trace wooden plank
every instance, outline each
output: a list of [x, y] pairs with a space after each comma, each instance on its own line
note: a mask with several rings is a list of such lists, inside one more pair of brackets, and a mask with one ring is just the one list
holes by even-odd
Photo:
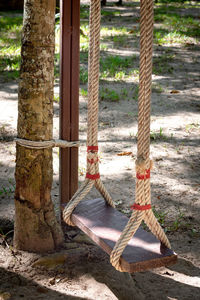
[[[84, 232], [106, 252], [110, 255], [111, 251], [128, 221], [127, 217], [115, 209], [107, 205], [103, 199], [96, 199], [94, 200], [86, 200], [79, 203], [79, 204], [72, 214], [72, 220], [76, 226], [77, 226]], [[177, 255], [172, 250], [160, 245], [160, 241], [158, 241], [154, 235], [140, 228], [139, 228], [132, 239], [130, 240], [121, 257], [121, 263], [124, 269], [129, 273], [146, 270], [173, 264], [177, 261]]]

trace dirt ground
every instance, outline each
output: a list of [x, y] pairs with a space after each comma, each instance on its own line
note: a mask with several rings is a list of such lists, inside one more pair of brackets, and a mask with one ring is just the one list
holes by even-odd
[[[178, 262], [174, 266], [156, 269], [130, 275], [121, 273], [113, 269], [109, 262], [109, 257], [77, 229], [66, 228], [65, 235], [66, 241], [62, 249], [53, 254], [39, 255], [16, 250], [12, 248], [14, 213], [13, 197], [14, 193], [15, 145], [14, 139], [17, 135], [16, 127], [17, 121], [17, 82], [7, 82], [0, 80], [0, 226], [1, 230], [0, 243], [0, 299], [71, 299], [149, 299], [161, 299], [195, 300], [200, 299], [200, 222], [199, 218], [200, 206], [200, 116], [200, 79], [199, 75], [200, 65], [200, 44], [191, 43], [186, 46], [174, 45], [170, 47], [175, 59], [168, 63], [174, 71], [166, 76], [154, 75], [153, 81], [151, 129], [151, 156], [154, 162], [154, 168], [152, 174], [152, 202], [157, 217], [166, 230], [173, 249], [178, 255]], [[137, 101], [122, 98], [117, 102], [100, 101], [99, 114], [99, 127], [100, 169], [102, 179], [112, 196], [118, 209], [129, 216], [130, 212], [129, 207], [134, 200], [134, 160], [136, 156], [137, 118]], [[79, 165], [80, 183], [84, 178], [85, 166], [86, 140], [87, 98], [80, 96], [80, 152]], [[54, 181], [52, 189], [52, 198], [55, 204], [55, 208], [58, 214], [59, 184], [59, 172], [58, 149], [54, 149]], [[54, 127], [54, 138], [58, 137], [59, 131], [59, 105], [55, 102]], [[131, 82], [124, 83], [112, 83], [119, 91], [125, 83], [127, 89], [131, 88]], [[120, 47], [117, 54], [131, 53], [131, 49]], [[158, 55], [164, 51], [163, 47], [155, 47], [153, 55]], [[94, 190], [90, 193], [89, 198], [95, 197], [99, 194]], [[124, 152], [132, 152], [132, 155], [118, 155]], [[55, 93], [58, 93], [58, 86], [55, 86]], [[2, 237], [7, 233], [6, 240]], [[200, 9], [194, 9], [196, 14]], [[158, 92], [158, 86], [163, 88]]]

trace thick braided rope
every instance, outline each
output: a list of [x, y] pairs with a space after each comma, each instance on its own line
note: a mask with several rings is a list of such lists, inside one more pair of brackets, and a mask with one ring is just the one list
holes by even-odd
[[90, 9], [90, 24], [89, 47], [89, 52], [88, 75], [88, 120], [87, 143], [87, 168], [86, 179], [78, 190], [69, 202], [65, 208], [63, 212], [63, 218], [66, 223], [72, 226], [74, 225], [71, 219], [71, 215], [73, 211], [80, 201], [87, 195], [94, 185], [99, 191], [110, 206], [115, 207], [114, 203], [111, 197], [105, 188], [100, 178], [99, 171], [98, 148], [98, 119], [99, 77], [99, 61], [100, 39], [100, 25], [101, 9], [100, 0], [91, 0]]
[[[143, 219], [147, 225], [155, 236], [166, 246], [170, 249], [170, 244], [165, 234], [154, 215], [151, 209], [149, 209], [151, 201], [150, 175], [147, 179], [145, 176], [147, 169], [150, 173], [151, 166], [151, 162], [149, 158], [150, 148], [150, 115], [151, 93], [152, 59], [153, 31], [153, 0], [141, 0], [140, 11], [140, 78], [139, 89], [138, 112], [138, 137], [136, 169], [136, 173], [140, 175], [136, 177], [136, 187], [135, 204], [141, 207], [148, 206], [148, 209], [144, 210], [134, 210], [127, 224], [113, 250], [110, 257], [111, 264], [119, 271], [123, 271], [120, 261], [120, 258], [124, 249], [142, 222]], [[142, 181], [140, 177], [143, 177]]]
[[66, 223], [71, 226], [74, 226], [73, 222], [71, 220], [71, 215], [73, 211], [80, 201], [89, 193], [92, 188], [94, 184], [94, 182], [89, 180], [85, 180], [82, 184], [81, 186], [68, 203], [63, 212], [63, 218]]
[[[90, 28], [91, 26], [90, 37], [89, 57], [88, 86], [88, 133], [87, 146], [98, 146], [98, 111], [99, 89], [99, 67], [100, 45], [100, 28], [101, 8], [100, 1], [91, 0], [91, 17]], [[92, 174], [99, 174], [99, 169], [98, 152], [88, 151], [87, 160], [87, 173]], [[95, 181], [95, 186], [99, 191], [110, 206], [115, 207], [114, 203], [111, 197], [105, 188], [100, 178]], [[96, 163], [89, 163], [93, 159]]]

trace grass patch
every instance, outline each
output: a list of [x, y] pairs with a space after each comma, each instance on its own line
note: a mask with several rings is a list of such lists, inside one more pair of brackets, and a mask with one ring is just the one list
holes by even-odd
[[7, 186], [1, 186], [0, 189], [0, 196], [9, 196], [13, 194], [15, 190], [15, 184], [12, 179], [9, 179], [8, 181], [9, 185]]
[[153, 57], [153, 74], [160, 75], [158, 74], [168, 73], [172, 73], [173, 71], [173, 67], [169, 64], [172, 63], [175, 57], [176, 56], [172, 53], [165, 53], [161, 55], [156, 57]]
[[130, 31], [127, 27], [115, 27], [109, 28], [111, 27], [101, 27], [101, 37], [111, 37], [128, 35]]
[[113, 77], [118, 80], [118, 79], [122, 80], [125, 76], [129, 75], [129, 70], [133, 64], [134, 60], [135, 61], [136, 55], [128, 57], [114, 56], [108, 56], [100, 59], [100, 69], [101, 73], [100, 78], [103, 79], [110, 77]]
[[100, 100], [104, 100], [114, 102], [118, 102], [120, 100], [120, 96], [115, 90], [107, 88], [101, 88], [100, 90], [99, 97], [100, 95]]
[[137, 35], [137, 32], [130, 29], [131, 28], [123, 27], [118, 28], [116, 27], [111, 27], [113, 28], [107, 27], [102, 27], [101, 30], [101, 41], [106, 42], [112, 43], [113, 47], [130, 47], [131, 45], [129, 41], [130, 40], [132, 40], [132, 36], [135, 35]]
[[165, 34], [163, 34], [163, 29], [156, 29], [158, 30], [154, 31], [154, 42], [159, 45], [163, 45], [168, 44], [166, 45], [179, 44], [184, 44], [188, 43], [192, 41], [194, 42], [194, 40], [190, 38], [186, 35], [183, 34], [178, 31], [168, 32], [165, 29]]
[[177, 13], [177, 7], [165, 5], [155, 8], [154, 17], [156, 23], [162, 23], [161, 27], [154, 30], [154, 39], [155, 43], [162, 45], [163, 44], [175, 44], [173, 43], [183, 44], [191, 41], [195, 42], [200, 36], [200, 24], [199, 19], [195, 18], [192, 16], [187, 16], [181, 15]]
[[137, 101], [138, 100], [139, 88], [139, 84], [137, 84], [133, 92], [132, 99], [133, 97], [133, 100]]
[[163, 130], [163, 129], [164, 128], [160, 127], [159, 131], [155, 131], [155, 130], [150, 131], [150, 139], [154, 141], [159, 140], [165, 140], [168, 138], [164, 135]]
[[200, 124], [198, 123], [189, 123], [191, 124], [187, 124], [185, 127], [185, 131], [188, 133], [192, 132], [193, 131], [198, 130], [199, 132], [200, 128]]
[[114, 10], [109, 10], [101, 9], [101, 16], [104, 17], [113, 17], [118, 16], [122, 13], [120, 11]]
[[[169, 222], [167, 219], [168, 212], [163, 212], [165, 211], [157, 210], [154, 206], [152, 209], [155, 216], [165, 232], [174, 232], [179, 230], [180, 229], [190, 229], [188, 228], [192, 226], [191, 225], [186, 223], [184, 219], [184, 214], [180, 209], [179, 207], [178, 212], [175, 217], [175, 220], [169, 224]], [[145, 225], [143, 226], [146, 228], [147, 228]], [[192, 230], [195, 231], [196, 234], [196, 230]]]

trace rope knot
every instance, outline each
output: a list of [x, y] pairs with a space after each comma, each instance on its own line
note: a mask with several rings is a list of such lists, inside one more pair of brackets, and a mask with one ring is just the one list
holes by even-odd
[[153, 167], [153, 161], [148, 158], [149, 159], [145, 159], [143, 158], [145, 157], [141, 156], [139, 157], [138, 157], [135, 163], [136, 167], [136, 175], [137, 179], [142, 180], [149, 179], [150, 177], [150, 171]]
[[96, 152], [88, 152], [87, 155], [87, 163], [91, 164], [89, 165], [96, 164], [100, 161], [99, 160], [98, 153]]

